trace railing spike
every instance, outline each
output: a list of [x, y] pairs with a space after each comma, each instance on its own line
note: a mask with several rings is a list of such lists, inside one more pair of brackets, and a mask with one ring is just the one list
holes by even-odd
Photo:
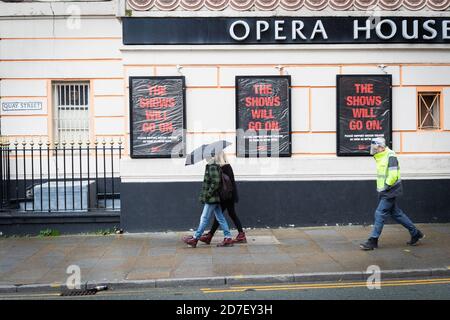
[[[40, 211], [43, 207], [42, 197], [43, 193], [42, 188], [35, 189], [35, 182], [39, 181], [41, 186], [48, 181], [52, 183], [56, 181], [57, 192], [55, 197], [58, 199], [59, 180], [64, 182], [64, 192], [61, 188], [59, 191], [66, 193], [66, 184], [74, 179], [66, 178], [66, 173], [74, 173], [73, 169], [66, 172], [66, 163], [72, 156], [72, 165], [74, 157], [73, 151], [76, 143], [80, 145], [80, 158], [87, 155], [87, 169], [84, 164], [80, 159], [80, 175], [87, 172], [87, 178], [89, 182], [95, 180], [89, 176], [90, 168], [89, 157], [95, 156], [95, 177], [97, 184], [99, 174], [106, 184], [108, 179], [115, 179], [115, 173], [119, 171], [117, 169], [116, 161], [120, 161], [120, 153], [123, 142], [121, 138], [113, 137], [103, 137], [103, 141], [99, 139], [92, 140], [64, 139], [57, 139], [53, 140], [36, 137], [24, 136], [16, 138], [10, 137], [0, 136], [0, 147], [6, 151], [8, 157], [11, 150], [14, 157], [14, 146], [17, 154], [20, 150], [20, 155], [24, 155], [23, 159], [20, 163], [21, 167], [23, 162], [23, 171], [15, 174], [16, 178], [21, 175], [25, 177], [31, 176], [31, 181], [27, 181], [26, 177], [24, 183], [27, 186], [31, 185], [30, 189], [24, 191], [23, 199], [17, 196], [12, 200], [17, 202], [24, 201], [33, 201], [34, 194], [31, 190], [36, 190], [40, 189], [41, 199], [41, 206], [29, 208], [25, 203], [25, 209], [17, 209], [28, 211]], [[101, 197], [105, 200], [105, 210], [117, 210], [114, 206], [107, 205], [106, 201], [114, 201], [118, 199], [120, 195], [115, 188], [114, 180], [112, 180], [110, 187], [105, 184], [103, 185], [103, 191], [96, 190], [96, 196]], [[50, 202], [50, 198], [53, 197], [49, 190], [44, 191], [49, 193], [48, 200], [49, 200], [48, 209], [49, 212], [53, 211], [68, 210], [66, 202], [64, 206], [58, 207], [58, 201], [55, 210]], [[97, 169], [97, 160], [104, 163]], [[102, 143], [103, 147], [98, 150], [97, 143]], [[110, 161], [111, 169], [108, 168], [106, 160]], [[66, 144], [70, 144], [72, 149], [69, 148], [67, 153]], [[83, 202], [83, 193], [80, 197], [81, 204]], [[18, 149], [18, 146], [23, 147], [23, 151]], [[80, 182], [85, 178], [80, 176]], [[94, 142], [95, 150], [91, 147]], [[57, 164], [61, 160], [63, 165]], [[38, 180], [34, 177], [39, 174]], [[88, 210], [93, 209], [99, 209], [89, 207]], [[55, 164], [51, 161], [55, 158]], [[41, 169], [47, 167], [47, 171]], [[82, 186], [80, 192], [84, 192]], [[66, 194], [63, 199], [66, 201]], [[31, 168], [31, 173], [27, 170]], [[48, 163], [43, 162], [39, 163], [44, 160]], [[111, 158], [108, 158], [110, 153]]]

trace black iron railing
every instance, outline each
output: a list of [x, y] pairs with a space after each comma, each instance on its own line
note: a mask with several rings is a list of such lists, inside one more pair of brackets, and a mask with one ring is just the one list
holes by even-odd
[[122, 150], [122, 141], [80, 142], [64, 142], [60, 143], [16, 141], [12, 142], [2, 139], [0, 150], [1, 165], [0, 172], [0, 193], [1, 197], [0, 206], [1, 211], [44, 212], [83, 212], [100, 210], [105, 211], [115, 211], [120, 210], [120, 182], [119, 167]]

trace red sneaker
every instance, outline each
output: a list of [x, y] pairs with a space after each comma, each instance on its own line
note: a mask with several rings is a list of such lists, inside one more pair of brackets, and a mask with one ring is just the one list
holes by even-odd
[[222, 242], [218, 244], [217, 243], [217, 247], [229, 247], [233, 246], [233, 240], [230, 238], [224, 238], [223, 242]]
[[192, 236], [184, 236], [182, 239], [183, 242], [189, 245], [194, 248], [196, 247], [198, 240], [199, 239], [196, 239]]
[[199, 241], [204, 242], [206, 244], [210, 244], [213, 237], [214, 236], [210, 233], [209, 233], [202, 235], [199, 239]]
[[233, 241], [235, 243], [247, 243], [245, 232], [240, 232]]

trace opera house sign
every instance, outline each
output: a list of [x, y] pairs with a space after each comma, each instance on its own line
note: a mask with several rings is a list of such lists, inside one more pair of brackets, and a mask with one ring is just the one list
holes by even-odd
[[123, 18], [124, 44], [129, 45], [151, 44], [155, 45], [178, 44], [196, 45], [207, 44], [215, 45], [230, 44], [307, 44], [401, 43], [450, 43], [450, 17], [345, 17], [337, 16], [335, 17], [207, 17], [199, 17], [155, 18], [151, 17], [135, 18]]

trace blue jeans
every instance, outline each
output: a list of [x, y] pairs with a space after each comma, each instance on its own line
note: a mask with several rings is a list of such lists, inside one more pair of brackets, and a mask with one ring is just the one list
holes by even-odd
[[385, 198], [380, 198], [378, 206], [375, 212], [375, 221], [372, 232], [370, 238], [378, 238], [381, 234], [386, 218], [390, 216], [397, 222], [406, 228], [410, 232], [411, 236], [415, 236], [418, 231], [412, 222], [404, 212], [400, 209], [396, 203], [396, 199], [394, 198], [389, 199]]
[[220, 204], [205, 204], [202, 214], [200, 218], [200, 222], [199, 226], [197, 230], [194, 234], [194, 238], [199, 239], [203, 233], [207, 226], [210, 221], [211, 216], [212, 212], [214, 212], [216, 219], [221, 227], [223, 231], [225, 238], [231, 238], [232, 236], [229, 227], [221, 209]]

